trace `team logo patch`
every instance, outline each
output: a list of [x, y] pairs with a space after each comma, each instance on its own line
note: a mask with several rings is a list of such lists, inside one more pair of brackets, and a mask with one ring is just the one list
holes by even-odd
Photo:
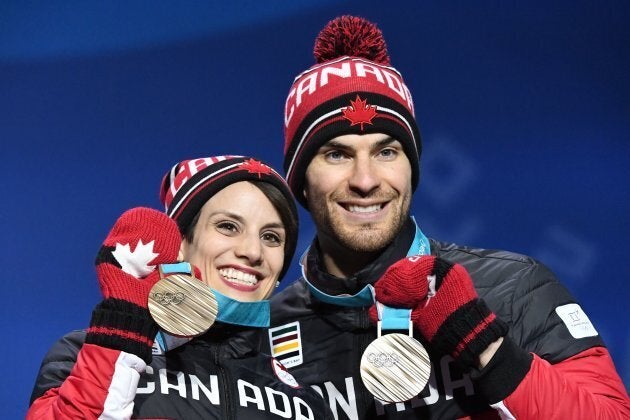
[[284, 383], [294, 388], [299, 388], [299, 384], [292, 375], [288, 372], [286, 367], [282, 363], [275, 359], [272, 359], [272, 366], [275, 373], [278, 378]]
[[557, 307], [555, 310], [558, 315], [562, 320], [573, 337], [577, 339], [581, 338], [597, 336], [598, 334], [593, 325], [585, 313], [579, 305], [575, 303], [568, 304]]
[[285, 367], [291, 367], [299, 365], [303, 363], [303, 358], [299, 322], [293, 322], [280, 326], [269, 329], [269, 339], [272, 356], [280, 361]]

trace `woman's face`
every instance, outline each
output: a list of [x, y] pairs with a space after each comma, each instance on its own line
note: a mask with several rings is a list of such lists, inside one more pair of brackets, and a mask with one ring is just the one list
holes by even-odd
[[183, 240], [180, 257], [200, 269], [203, 281], [224, 295], [242, 301], [256, 301], [268, 298], [273, 291], [284, 261], [285, 230], [278, 213], [264, 194], [254, 185], [245, 181], [241, 181], [230, 185], [217, 193], [201, 208], [199, 220], [194, 229], [192, 242]]

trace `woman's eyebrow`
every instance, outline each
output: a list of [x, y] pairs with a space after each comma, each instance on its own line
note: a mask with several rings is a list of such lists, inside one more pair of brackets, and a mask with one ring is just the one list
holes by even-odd
[[244, 217], [232, 211], [224, 210], [217, 210], [208, 214], [208, 219], [211, 218], [215, 216], [224, 216], [235, 219], [239, 221], [244, 221]]

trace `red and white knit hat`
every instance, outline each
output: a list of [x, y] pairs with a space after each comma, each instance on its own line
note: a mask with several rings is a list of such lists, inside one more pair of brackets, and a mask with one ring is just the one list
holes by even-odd
[[417, 186], [419, 178], [419, 159], [421, 152], [421, 139], [414, 113], [412, 97], [399, 72], [391, 66], [385, 42], [381, 32], [373, 23], [359, 17], [341, 16], [331, 21], [322, 29], [315, 42], [314, 53], [317, 64], [296, 77], [286, 100], [284, 121], [285, 127], [284, 166], [287, 181], [297, 200], [306, 207], [303, 191], [306, 168], [320, 147], [332, 138], [347, 134], [385, 133], [400, 141], [411, 164], [413, 190]]
[[[259, 160], [244, 156], [226, 155], [185, 160], [176, 164], [163, 176], [160, 193], [160, 201], [165, 207], [166, 214], [177, 222], [179, 229], [183, 234], [203, 205], [215, 194], [227, 186], [237, 182], [250, 180], [267, 182], [276, 187], [285, 197], [290, 207], [295, 208], [294, 199], [283, 177], [270, 166]], [[297, 220], [297, 213], [296, 208], [294, 212]]]
[[[176, 222], [181, 233], [185, 233], [195, 216], [212, 196], [227, 186], [240, 181], [261, 181], [272, 185], [277, 188], [286, 200], [287, 206], [295, 221], [299, 219], [294, 197], [283, 177], [270, 166], [259, 160], [250, 157], [242, 156], [225, 155], [187, 160], [175, 164], [163, 177], [160, 192], [160, 201], [165, 207], [166, 214]], [[288, 269], [297, 245], [297, 229], [293, 235], [288, 230], [284, 250], [285, 255], [283, 268], [278, 279], [281, 279]]]

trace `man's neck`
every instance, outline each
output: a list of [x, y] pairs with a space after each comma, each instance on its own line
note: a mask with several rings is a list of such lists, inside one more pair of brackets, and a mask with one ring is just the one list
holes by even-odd
[[393, 241], [389, 243], [382, 249], [370, 252], [363, 252], [345, 247], [338, 239], [319, 232], [316, 238], [317, 242], [320, 270], [338, 278], [347, 279], [351, 278], [366, 267], [380, 261], [374, 268], [374, 274], [382, 271], [399, 259], [405, 257], [415, 239], [417, 229], [414, 220], [408, 217], [404, 225], [397, 233]]
[[322, 237], [318, 237], [318, 242], [320, 250], [321, 260], [324, 269], [330, 274], [339, 278], [348, 278], [359, 271], [366, 266], [376, 258], [380, 251], [374, 252], [362, 252], [349, 249], [344, 247], [336, 241], [327, 239]]

